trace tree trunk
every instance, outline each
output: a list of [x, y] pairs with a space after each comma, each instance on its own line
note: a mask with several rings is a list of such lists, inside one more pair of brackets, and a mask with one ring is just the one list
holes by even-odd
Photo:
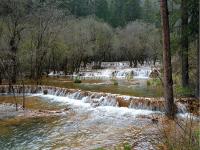
[[[2, 84], [2, 73], [0, 69], [0, 85]], [[1, 68], [0, 68], [1, 69]]]
[[23, 97], [22, 106], [24, 110], [25, 108], [25, 90], [24, 81], [22, 79], [23, 89]]
[[156, 66], [157, 57], [155, 56], [153, 59], [153, 65]]
[[12, 56], [12, 75], [11, 76], [12, 84], [16, 84], [17, 72], [17, 61], [16, 54], [12, 54], [15, 56]]
[[130, 63], [129, 67], [132, 68], [133, 64], [132, 60], [129, 61]]
[[30, 74], [29, 79], [33, 79], [34, 75], [34, 71], [33, 62], [33, 50], [31, 48], [30, 61]]
[[181, 55], [182, 63], [181, 61], [182, 65], [182, 86], [184, 87], [188, 87], [189, 83], [189, 72], [188, 55], [188, 18], [187, 5], [187, 1], [189, 0], [182, 0], [181, 5], [181, 18], [182, 22], [181, 27]]
[[137, 60], [132, 61], [134, 62], [134, 68], [138, 67], [137, 66]]
[[167, 0], [161, 0], [160, 3], [161, 17], [162, 21], [163, 43], [163, 57], [164, 75], [164, 95], [166, 103], [165, 107], [166, 111], [166, 115], [170, 118], [174, 118], [175, 111], [175, 107], [173, 95], [173, 88], [172, 71], [171, 60], [170, 43], [170, 39], [169, 24], [168, 11]]
[[200, 100], [200, 86], [199, 88], [200, 84], [200, 56], [199, 43], [199, 39], [197, 39], [197, 85], [196, 89], [197, 93], [196, 94], [197, 98], [199, 98]]
[[68, 59], [66, 58], [64, 63], [63, 66], [65, 74], [66, 76], [68, 73]]

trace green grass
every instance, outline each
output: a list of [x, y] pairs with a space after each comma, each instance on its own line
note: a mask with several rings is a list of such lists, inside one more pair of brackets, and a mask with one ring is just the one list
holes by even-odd
[[175, 95], [178, 97], [183, 97], [184, 96], [189, 97], [194, 95], [194, 91], [190, 88], [189, 87], [185, 88], [180, 86], [175, 86]]
[[162, 86], [162, 84], [159, 78], [153, 78], [148, 80], [147, 81], [147, 86], [151, 86], [154, 87], [158, 86]]
[[77, 77], [74, 81], [74, 83], [81, 83], [83, 82], [79, 79]]
[[116, 79], [112, 79], [112, 81], [113, 85], [118, 86], [118, 81]]
[[[114, 147], [116, 148], [113, 149], [118, 150], [131, 150], [132, 148], [132, 146], [128, 143], [124, 143], [122, 146], [121, 144]], [[96, 148], [98, 149], [94, 149], [97, 150], [109, 150], [105, 148]]]
[[[115, 94], [119, 94], [126, 95], [135, 96], [154, 97], [159, 97], [163, 95], [162, 88], [163, 87], [150, 87], [152, 86], [146, 87], [142, 88], [144, 87], [133, 88], [130, 86], [131, 84], [132, 83], [123, 85], [124, 84], [119, 84], [119, 82], [118, 81], [114, 83], [114, 81], [109, 84], [106, 83], [109, 82], [111, 81], [99, 80], [82, 80], [82, 83], [74, 83], [74, 80], [60, 77], [61, 78], [51, 77], [43, 77], [40, 83], [42, 84], [40, 85], [45, 85], [59, 87], [73, 89], [79, 89], [87, 91], [98, 92], [103, 92]], [[36, 85], [36, 82], [33, 80], [28, 80], [28, 79], [23, 82], [27, 85]], [[105, 83], [105, 84], [94, 84], [96, 83]], [[19, 80], [17, 84], [21, 84]]]
[[127, 143], [125, 143], [124, 146], [124, 150], [131, 150], [131, 145], [130, 145]]

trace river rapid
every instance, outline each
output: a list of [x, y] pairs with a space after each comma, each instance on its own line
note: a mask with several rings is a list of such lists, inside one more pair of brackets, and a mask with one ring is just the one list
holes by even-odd
[[[13, 103], [13, 96], [8, 96], [8, 86], [2, 86], [1, 89], [2, 96], [0, 98], [2, 108], [8, 108], [5, 115], [5, 109], [0, 111], [0, 116], [5, 116], [0, 119], [0, 125], [1, 129], [0, 134], [0, 147], [2, 150], [7, 149], [54, 149], [68, 149], [79, 150], [95, 149], [103, 147], [106, 149], [114, 149], [115, 147], [119, 147], [125, 143], [129, 143], [133, 149], [143, 150], [147, 149], [158, 149], [159, 145], [162, 144], [161, 135], [158, 134], [162, 123], [159, 120], [164, 117], [162, 102], [164, 101], [158, 99], [142, 98], [121, 95], [115, 94], [103, 93], [89, 92], [77, 90], [43, 86], [39, 87], [30, 86], [26, 86], [26, 100], [27, 110], [42, 112], [45, 110], [49, 114], [49, 110], [56, 112], [49, 115], [38, 115], [31, 115], [25, 111], [19, 109], [18, 113], [14, 113], [15, 109], [14, 105], [5, 106], [6, 103], [9, 104]], [[179, 118], [185, 118], [188, 114], [187, 109], [184, 104], [179, 106]], [[22, 99], [21, 92], [21, 86], [15, 86], [14, 88], [16, 93], [18, 93], [18, 100], [20, 103]]]

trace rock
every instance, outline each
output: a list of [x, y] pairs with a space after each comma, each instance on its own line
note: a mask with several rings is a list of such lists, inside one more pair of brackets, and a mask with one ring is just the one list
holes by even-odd
[[45, 95], [49, 94], [48, 93], [48, 90], [44, 90], [43, 93]]
[[129, 107], [130, 103], [130, 100], [125, 100], [121, 97], [117, 97], [116, 99], [118, 103], [118, 106], [121, 107]]
[[158, 118], [152, 118], [152, 122], [153, 124], [157, 124], [158, 122]]

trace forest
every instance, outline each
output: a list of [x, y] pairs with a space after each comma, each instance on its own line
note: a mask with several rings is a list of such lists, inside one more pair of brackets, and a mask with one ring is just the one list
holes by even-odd
[[[101, 150], [108, 149], [152, 149], [168, 149], [172, 150], [193, 149], [199, 149], [199, 141], [200, 131], [198, 126], [199, 122], [200, 78], [199, 27], [199, 0], [193, 0], [60, 0], [0, 0], [0, 129], [0, 149], [12, 149], [19, 144], [18, 149], [97, 149]], [[23, 134], [19, 141], [14, 140]], [[28, 140], [24, 137], [32, 134]], [[149, 137], [149, 132], [156, 136]], [[56, 131], [60, 135], [53, 136]], [[125, 123], [122, 129], [122, 119]], [[25, 127], [31, 130], [25, 132]], [[49, 135], [44, 134], [48, 129]], [[153, 124], [149, 128], [148, 122]], [[35, 130], [39, 131], [34, 134]], [[64, 117], [64, 113], [68, 118]]]

